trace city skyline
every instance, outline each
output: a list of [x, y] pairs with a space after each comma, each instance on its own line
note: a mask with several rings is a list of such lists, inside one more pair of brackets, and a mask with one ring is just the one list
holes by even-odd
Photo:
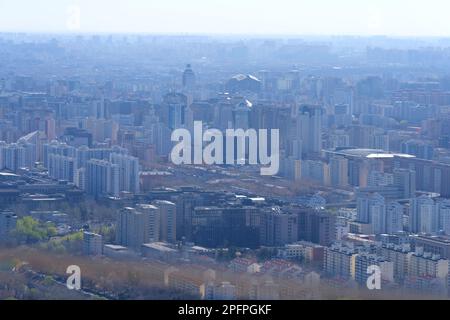
[[0, 0], [0, 300], [175, 300], [188, 300], [177, 315], [212, 315], [213, 308], [190, 306], [192, 300], [259, 301], [292, 300], [450, 299], [450, 23], [446, 18], [447, 6], [442, 0], [365, 3], [355, 0], [281, 1], [168, 0], [162, 3], [140, 0], [120, 1], [53, 0], [8, 2]]

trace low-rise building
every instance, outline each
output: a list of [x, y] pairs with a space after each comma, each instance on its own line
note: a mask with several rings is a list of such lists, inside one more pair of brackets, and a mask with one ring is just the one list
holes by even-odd
[[307, 242], [297, 242], [299, 243], [289, 244], [284, 246], [278, 249], [278, 256], [284, 259], [295, 260], [302, 260], [307, 263], [314, 262], [323, 262], [324, 257], [324, 253], [325, 247], [313, 243]]
[[154, 243], [143, 244], [141, 247], [141, 252], [143, 257], [164, 261], [173, 261], [179, 256], [179, 252], [168, 244], [161, 242], [152, 242]]

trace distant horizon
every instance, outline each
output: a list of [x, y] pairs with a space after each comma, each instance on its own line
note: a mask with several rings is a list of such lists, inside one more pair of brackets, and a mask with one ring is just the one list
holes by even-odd
[[0, 0], [0, 32], [23, 33], [36, 33], [127, 34], [178, 34], [249, 35], [322, 36], [326, 35], [349, 36], [428, 37], [450, 37], [450, 21], [446, 15], [450, 10], [450, 3], [445, 0], [430, 0], [425, 3], [419, 0], [379, 0], [375, 3], [367, 3], [357, 0], [279, 0], [275, 2], [268, 0], [207, 0], [167, 0], [163, 1], [147, 0], [110, 1], [106, 0], [42, 0], [38, 2], [23, 0], [10, 1]]
[[358, 38], [365, 39], [376, 38], [399, 39], [434, 39], [438, 40], [443, 39], [450, 39], [450, 34], [441, 36], [435, 35], [412, 35], [378, 34], [294, 34], [256, 33], [220, 33], [184, 32], [141, 32], [135, 31], [125, 32], [115, 31], [111, 32], [103, 31], [80, 31], [76, 32], [66, 31], [53, 31], [15, 30], [8, 30], [6, 31], [0, 30], [0, 35], [38, 35], [43, 36], [47, 35], [78, 36], [121, 36], [125, 35], [132, 36], [173, 36], [196, 37], [200, 36], [209, 37], [243, 37], [266, 38], [271, 38], [275, 37], [280, 38], [298, 39], [305, 38]]

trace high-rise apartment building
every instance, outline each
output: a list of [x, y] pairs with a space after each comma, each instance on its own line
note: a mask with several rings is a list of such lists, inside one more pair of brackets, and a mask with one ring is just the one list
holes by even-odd
[[267, 246], [281, 246], [296, 242], [298, 239], [298, 216], [294, 214], [289, 214], [281, 212], [278, 208], [272, 208], [267, 211], [263, 212], [262, 211], [260, 225], [260, 244]]
[[149, 242], [149, 230], [150, 232], [148, 213], [139, 211], [135, 208], [125, 207], [127, 208], [120, 209], [117, 214], [116, 237], [116, 243], [120, 245], [132, 248], [136, 250], [140, 250], [141, 245]]
[[119, 173], [119, 191], [124, 191], [134, 193], [134, 194], [139, 193], [140, 188], [139, 175], [140, 168], [139, 165], [139, 159], [135, 157], [129, 156], [124, 154], [120, 154], [112, 153], [110, 156], [110, 161], [113, 166], [117, 166]]
[[153, 205], [147, 204], [141, 204], [136, 207], [138, 211], [146, 214], [148, 219], [148, 236], [150, 242], [156, 242], [160, 241], [161, 237], [161, 209]]
[[26, 168], [30, 169], [34, 167], [37, 160], [37, 154], [36, 145], [24, 141], [20, 141], [17, 143], [7, 144], [4, 142], [0, 142], [0, 170], [6, 169], [15, 172], [21, 168]]
[[412, 253], [409, 245], [404, 245], [384, 244], [380, 249], [380, 255], [389, 261], [393, 261], [394, 274], [394, 278], [397, 282], [402, 283], [407, 276], [408, 276], [409, 270], [410, 261]]
[[385, 226], [384, 233], [389, 234], [393, 234], [400, 231], [403, 231], [404, 227], [403, 224], [404, 210], [404, 206], [397, 202], [390, 202], [386, 207], [386, 222]]
[[411, 255], [410, 259], [409, 272], [409, 276], [414, 277], [421, 277], [426, 276], [435, 278], [439, 278], [443, 279], [447, 277], [449, 272], [449, 260], [443, 259], [439, 255], [435, 255], [431, 253], [424, 252], [420, 247], [415, 253]]
[[74, 158], [56, 154], [50, 154], [48, 157], [48, 172], [49, 176], [55, 179], [60, 180], [65, 180], [71, 182], [75, 182], [76, 164], [76, 159]]
[[409, 199], [415, 197], [416, 191], [416, 173], [414, 170], [404, 169], [395, 169], [393, 173], [394, 177], [394, 184], [398, 189], [402, 191], [402, 199]]
[[54, 154], [73, 158], [76, 158], [76, 148], [72, 146], [67, 145], [66, 143], [62, 143], [57, 141], [52, 141], [51, 143], [45, 144], [43, 146], [43, 159], [44, 167], [48, 168], [49, 166], [50, 159], [50, 155]]
[[99, 256], [103, 254], [103, 238], [101, 235], [89, 232], [83, 232], [83, 254], [93, 256]]
[[375, 234], [380, 234], [386, 232], [386, 223], [387, 225], [386, 216], [386, 206], [384, 197], [378, 194], [374, 194], [370, 199], [368, 204], [369, 220], [372, 225], [372, 229]]
[[169, 93], [164, 97], [163, 106], [163, 112], [161, 115], [161, 120], [166, 124], [168, 128], [172, 130], [183, 127], [185, 124], [185, 120], [187, 105], [187, 98], [185, 95], [178, 93]]
[[297, 122], [297, 134], [298, 140], [300, 140], [302, 144], [302, 152], [304, 156], [318, 154], [322, 151], [322, 121], [323, 111], [322, 107], [318, 106], [306, 105], [302, 105], [295, 110], [294, 116]]
[[410, 215], [409, 219], [410, 225], [410, 232], [417, 233], [435, 234], [438, 230], [439, 224], [439, 219], [438, 215], [439, 213], [438, 206], [433, 199], [425, 195], [412, 199], [410, 205]]
[[118, 165], [114, 165], [107, 161], [103, 160], [98, 160], [94, 159], [87, 162], [86, 173], [86, 192], [94, 197], [98, 197], [110, 194], [111, 195], [118, 196], [120, 191], [119, 186], [119, 169]]
[[311, 242], [325, 246], [329, 246], [335, 241], [336, 237], [336, 217], [332, 214], [328, 212], [324, 211], [319, 211], [312, 209], [302, 209], [297, 212], [298, 218], [298, 234], [299, 240], [303, 240]]
[[349, 183], [348, 174], [348, 159], [347, 159], [343, 157], [332, 157], [330, 160], [329, 164], [330, 176], [330, 180], [331, 186], [336, 187], [347, 187]]
[[157, 200], [152, 203], [155, 207], [159, 208], [160, 218], [160, 240], [171, 243], [175, 243], [177, 239], [176, 235], [177, 231], [176, 227], [177, 225], [176, 220], [177, 216], [176, 209], [176, 205], [172, 202], [164, 200]]

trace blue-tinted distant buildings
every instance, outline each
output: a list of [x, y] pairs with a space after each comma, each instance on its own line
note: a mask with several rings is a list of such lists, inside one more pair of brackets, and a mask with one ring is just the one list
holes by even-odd
[[402, 145], [402, 152], [405, 153], [409, 154], [414, 155], [418, 158], [430, 160], [432, 160], [434, 156], [434, 149], [432, 145], [432, 144], [422, 140], [411, 140], [404, 142]]

